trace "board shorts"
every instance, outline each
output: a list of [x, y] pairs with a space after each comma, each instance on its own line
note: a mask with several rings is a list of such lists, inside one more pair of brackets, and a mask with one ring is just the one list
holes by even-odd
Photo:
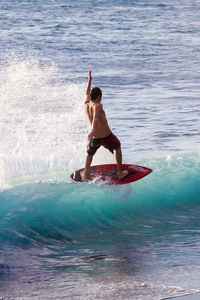
[[112, 153], [116, 150], [120, 148], [121, 144], [117, 137], [112, 133], [107, 137], [103, 138], [94, 138], [90, 140], [88, 145], [87, 152], [89, 155], [93, 156], [96, 152], [100, 146], [102, 146], [107, 149]]

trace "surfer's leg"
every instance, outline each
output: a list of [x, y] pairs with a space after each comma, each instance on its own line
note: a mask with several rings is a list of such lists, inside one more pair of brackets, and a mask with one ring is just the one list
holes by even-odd
[[87, 148], [87, 154], [85, 163], [85, 167], [83, 171], [80, 172], [81, 177], [83, 181], [87, 180], [89, 173], [90, 168], [93, 158], [94, 155], [100, 146], [99, 139], [95, 139], [95, 138], [90, 140], [88, 145]]
[[122, 154], [121, 147], [120, 147], [114, 151], [117, 151], [115, 152], [116, 160], [117, 164], [118, 176], [119, 179], [123, 179], [124, 177], [128, 175], [128, 170], [123, 170], [122, 167]]
[[88, 154], [86, 157], [85, 166], [84, 170], [80, 172], [81, 177], [83, 181], [87, 180], [90, 168], [93, 158], [94, 157]]

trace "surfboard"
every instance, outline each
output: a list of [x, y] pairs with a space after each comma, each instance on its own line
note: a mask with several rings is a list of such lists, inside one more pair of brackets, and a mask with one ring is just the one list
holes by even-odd
[[[136, 181], [146, 176], [152, 172], [152, 169], [143, 166], [127, 164], [123, 164], [123, 169], [127, 169], [129, 171], [128, 175], [124, 178], [122, 179], [118, 179], [117, 172], [117, 165], [115, 164], [103, 164], [105, 165], [101, 165], [91, 166], [87, 181], [92, 182], [103, 182], [107, 184], [113, 185], [126, 184]], [[83, 168], [72, 173], [70, 177], [75, 181], [78, 182], [83, 182], [80, 173], [83, 169]]]

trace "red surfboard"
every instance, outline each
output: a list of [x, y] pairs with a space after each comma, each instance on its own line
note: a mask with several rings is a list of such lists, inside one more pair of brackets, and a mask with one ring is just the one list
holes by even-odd
[[[88, 181], [99, 182], [103, 182], [107, 184], [114, 185], [125, 184], [133, 182], [138, 180], [144, 177], [153, 171], [152, 170], [152, 169], [145, 167], [137, 165], [125, 164], [123, 164], [123, 169], [127, 169], [129, 171], [128, 175], [124, 178], [122, 179], [118, 179], [117, 172], [117, 165], [115, 164], [104, 164], [106, 165], [100, 165], [92, 166], [90, 167], [90, 171], [87, 182]], [[80, 173], [83, 169], [80, 169], [72, 173], [70, 177], [75, 181], [78, 182], [83, 182]]]

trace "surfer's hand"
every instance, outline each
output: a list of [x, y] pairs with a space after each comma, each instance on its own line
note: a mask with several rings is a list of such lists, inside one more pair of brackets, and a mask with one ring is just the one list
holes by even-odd
[[89, 70], [88, 75], [88, 79], [91, 80], [92, 80], [92, 75], [91, 74], [92, 72], [93, 71]]
[[91, 131], [88, 136], [88, 140], [90, 141], [93, 137], [94, 136], [93, 131]]

